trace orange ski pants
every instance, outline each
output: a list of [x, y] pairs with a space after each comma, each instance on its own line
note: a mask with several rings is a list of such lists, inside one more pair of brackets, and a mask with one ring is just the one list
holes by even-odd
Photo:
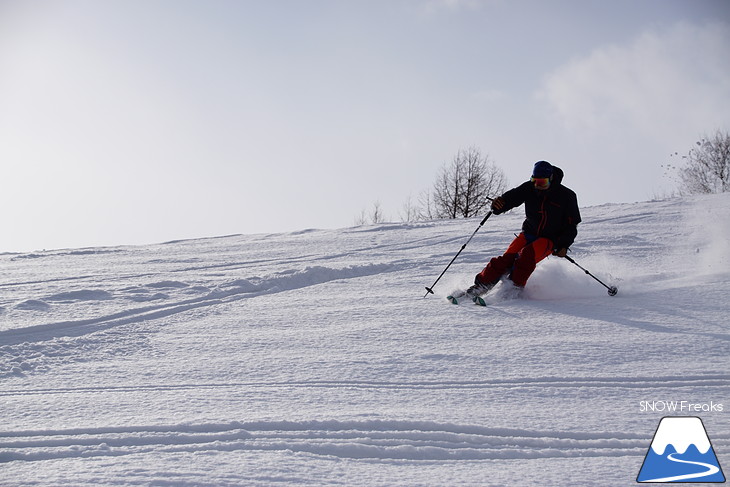
[[509, 277], [516, 286], [524, 287], [529, 277], [535, 269], [538, 262], [551, 255], [553, 248], [552, 240], [542, 237], [530, 239], [521, 232], [512, 242], [502, 256], [492, 258], [485, 268], [475, 277], [477, 281], [486, 285], [497, 282], [505, 274], [510, 273]]

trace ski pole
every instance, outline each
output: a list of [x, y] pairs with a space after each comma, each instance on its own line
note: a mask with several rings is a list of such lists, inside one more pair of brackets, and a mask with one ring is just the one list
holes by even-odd
[[425, 299], [429, 294], [434, 294], [433, 289], [435, 286], [460, 254], [465, 248], [483, 225], [492, 214], [494, 212], [489, 211], [477, 228], [469, 238], [462, 246], [460, 250], [457, 253], [432, 285], [431, 287], [426, 287], [427, 292], [424, 296]]
[[609, 286], [604, 283], [597, 278], [587, 270], [581, 266], [570, 257], [566, 255], [565, 258], [570, 262], [574, 264], [581, 269], [588, 275], [590, 276], [601, 284], [608, 289], [608, 293], [610, 296], [614, 296], [618, 293], [618, 288], [614, 286]]

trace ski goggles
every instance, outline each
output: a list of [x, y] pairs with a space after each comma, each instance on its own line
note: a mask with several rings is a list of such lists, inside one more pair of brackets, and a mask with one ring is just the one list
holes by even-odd
[[551, 179], [550, 177], [542, 178], [531, 177], [531, 181], [536, 189], [543, 190], [548, 189], [550, 185], [550, 181]]

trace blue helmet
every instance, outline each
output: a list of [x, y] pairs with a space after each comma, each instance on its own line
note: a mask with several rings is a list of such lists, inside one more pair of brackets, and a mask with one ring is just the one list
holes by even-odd
[[552, 176], [553, 172], [553, 166], [549, 162], [545, 161], [537, 161], [534, 165], [532, 177], [537, 178], [548, 178]]

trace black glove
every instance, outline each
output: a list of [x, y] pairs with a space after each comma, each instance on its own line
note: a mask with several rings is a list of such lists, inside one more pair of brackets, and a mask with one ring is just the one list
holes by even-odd
[[506, 201], [501, 197], [492, 200], [491, 208], [494, 213], [500, 213], [505, 206], [506, 205]]
[[553, 251], [552, 255], [557, 256], [562, 258], [566, 257], [568, 249], [563, 247], [564, 248], [555, 248]]

